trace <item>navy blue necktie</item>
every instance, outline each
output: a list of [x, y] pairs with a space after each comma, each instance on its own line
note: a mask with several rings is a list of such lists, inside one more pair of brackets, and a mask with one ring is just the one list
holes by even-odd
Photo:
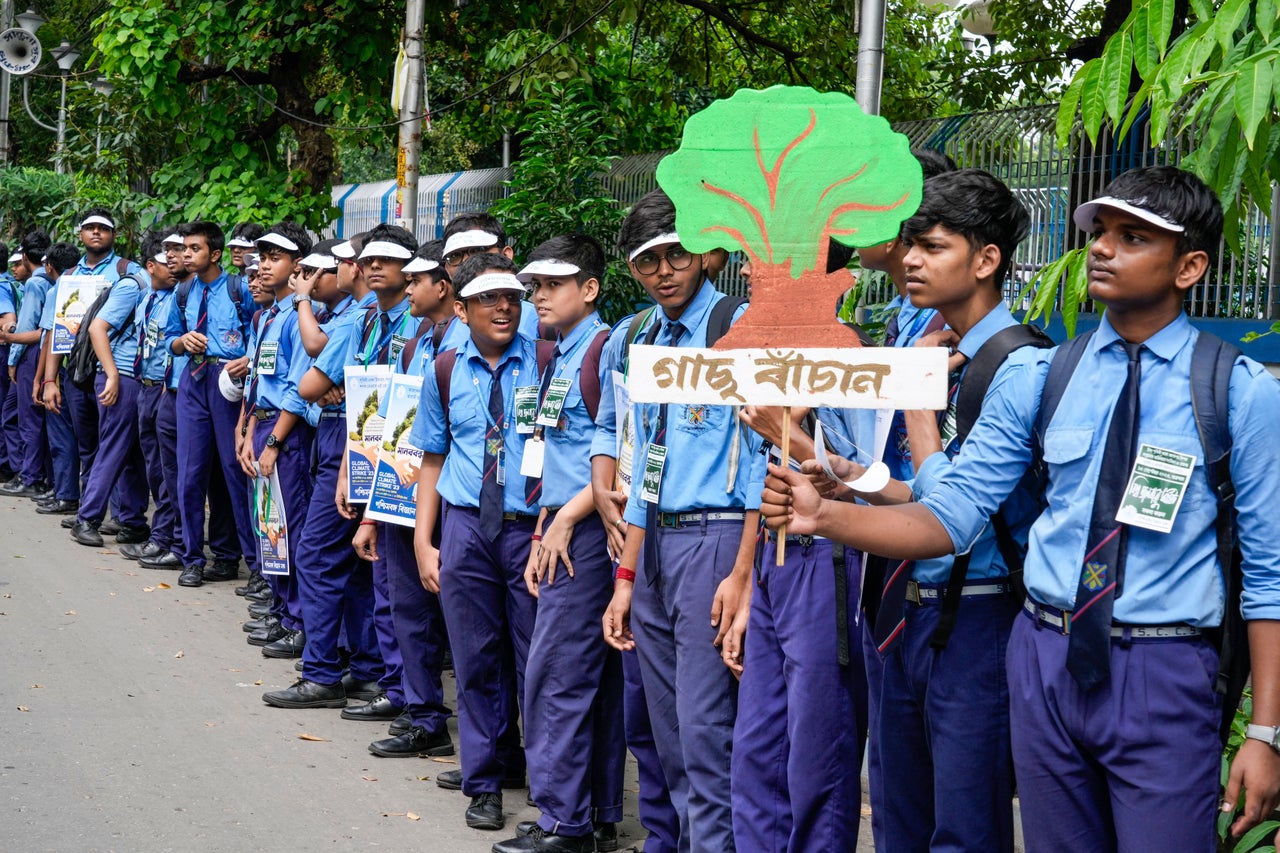
[[[538, 410], [539, 412], [545, 400], [551, 380], [554, 375], [561, 352], [558, 345], [554, 350], [545, 370], [542, 378], [538, 395]], [[535, 507], [541, 495], [542, 483], [542, 476], [535, 477], [529, 476], [525, 478], [525, 500], [526, 506]], [[535, 428], [538, 438], [542, 438], [544, 427], [539, 426]]]
[[158, 294], [154, 291], [148, 295], [144, 308], [142, 322], [140, 325], [137, 350], [133, 365], [133, 375], [136, 380], [142, 381], [142, 364], [144, 360], [144, 350], [151, 311]]
[[480, 525], [482, 534], [490, 541], [494, 541], [501, 531], [503, 523], [504, 487], [498, 480], [498, 468], [504, 452], [504, 437], [505, 415], [501, 385], [501, 365], [491, 378], [491, 389], [488, 402], [489, 426], [485, 437], [482, 470], [482, 481], [479, 499]]
[[1128, 358], [1127, 376], [1116, 403], [1106, 441], [1092, 512], [1086, 551], [1069, 628], [1067, 668], [1079, 686], [1086, 691], [1109, 679], [1112, 616], [1115, 597], [1122, 584], [1129, 526], [1115, 521], [1137, 450], [1141, 345], [1122, 342]]

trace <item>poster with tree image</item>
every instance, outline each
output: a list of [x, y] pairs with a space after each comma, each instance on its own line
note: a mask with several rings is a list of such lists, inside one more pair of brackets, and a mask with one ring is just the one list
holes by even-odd
[[347, 443], [345, 461], [348, 477], [347, 500], [354, 503], [367, 503], [372, 490], [379, 451], [386, 420], [379, 412], [381, 401], [391, 383], [392, 371], [388, 365], [365, 366], [346, 366], [344, 384], [346, 396]]

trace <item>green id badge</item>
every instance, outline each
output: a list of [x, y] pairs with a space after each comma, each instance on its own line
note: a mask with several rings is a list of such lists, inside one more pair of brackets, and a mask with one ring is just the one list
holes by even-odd
[[1196, 463], [1196, 457], [1142, 443], [1115, 520], [1132, 526], [1163, 533], [1171, 531]]
[[641, 488], [641, 498], [644, 502], [654, 504], [658, 502], [667, 451], [666, 446], [655, 444], [650, 444], [646, 455]]
[[396, 362], [404, 348], [410, 339], [404, 336], [393, 334], [390, 344], [389, 353], [390, 363]]
[[515, 389], [515, 405], [517, 434], [533, 434], [535, 430], [535, 421], [537, 414], [539, 387], [530, 385]]
[[275, 376], [276, 366], [279, 341], [264, 341], [259, 344], [256, 363], [256, 373], [261, 376]]
[[564, 377], [558, 377], [551, 380], [547, 392], [537, 416], [536, 425], [555, 428], [558, 424], [567, 394], [572, 384], [572, 380]]

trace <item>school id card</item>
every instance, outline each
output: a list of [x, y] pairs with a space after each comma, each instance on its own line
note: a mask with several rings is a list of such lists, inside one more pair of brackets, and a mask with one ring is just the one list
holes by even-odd
[[1146, 444], [1141, 444], [1115, 520], [1132, 526], [1163, 533], [1171, 532], [1196, 463], [1196, 457]]

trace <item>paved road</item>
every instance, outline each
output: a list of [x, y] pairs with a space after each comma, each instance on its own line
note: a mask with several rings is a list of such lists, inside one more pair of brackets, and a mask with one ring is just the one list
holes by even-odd
[[[186, 590], [176, 585], [176, 573], [149, 571], [121, 558], [113, 547], [90, 549], [72, 542], [55, 519], [36, 515], [30, 501], [0, 498], [0, 749], [0, 832], [5, 848], [38, 851], [340, 850], [385, 849], [482, 853], [507, 834], [467, 830], [461, 817], [467, 800], [434, 784], [435, 773], [456, 765], [429, 759], [380, 759], [366, 752], [369, 741], [386, 735], [383, 726], [341, 720], [335, 710], [280, 710], [261, 704], [260, 693], [287, 686], [297, 677], [291, 661], [271, 661], [246, 644], [240, 626], [247, 613], [228, 583]], [[622, 849], [644, 836], [635, 816], [635, 774], [630, 766]], [[525, 804], [525, 791], [506, 794], [508, 827], [537, 813]]]

